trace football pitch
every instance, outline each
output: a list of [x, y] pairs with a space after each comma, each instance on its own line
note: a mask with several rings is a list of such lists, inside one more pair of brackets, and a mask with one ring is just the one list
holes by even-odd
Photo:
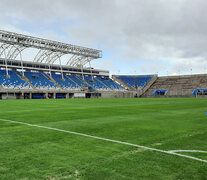
[[61, 179], [88, 180], [112, 180], [161, 179], [165, 180], [184, 179], [199, 179], [203, 180], [207, 179], [207, 99], [185, 98], [147, 98], [143, 99], [61, 99], [57, 100], [53, 99], [47, 100], [4, 100], [0, 101], [0, 180], [9, 180], [18, 179], [27, 180], [34, 179], [57, 180]]

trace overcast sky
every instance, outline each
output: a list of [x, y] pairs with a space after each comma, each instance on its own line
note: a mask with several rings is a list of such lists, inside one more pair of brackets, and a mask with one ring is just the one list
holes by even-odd
[[[103, 58], [95, 60], [93, 63], [94, 68], [108, 69], [113, 74], [153, 74], [158, 72], [161, 75], [183, 74], [200, 73], [207, 73], [207, 15], [206, 10], [207, 4], [207, 0], [0, 0], [0, 29], [22, 33], [65, 42], [72, 44], [90, 47], [103, 50]], [[28, 58], [28, 53], [25, 52], [25, 57]]]

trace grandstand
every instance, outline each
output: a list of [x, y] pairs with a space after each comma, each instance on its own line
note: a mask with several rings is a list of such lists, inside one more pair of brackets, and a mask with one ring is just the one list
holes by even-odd
[[162, 96], [169, 97], [194, 97], [198, 95], [203, 97], [206, 96], [205, 90], [207, 86], [207, 75], [205, 74], [197, 74], [196, 75], [192, 75], [172, 76], [168, 76], [158, 77], [154, 83], [147, 89], [147, 91], [142, 94], [142, 97], [158, 97]]
[[[73, 81], [67, 76], [64, 74], [63, 73], [63, 77], [61, 74], [58, 74], [52, 73], [52, 77], [58, 84], [61, 88], [68, 90], [81, 90], [81, 88], [78, 84]], [[49, 78], [49, 75], [48, 76]]]
[[154, 75], [150, 75], [138, 76], [127, 76], [121, 75], [123, 76], [114, 76], [114, 78], [115, 78], [119, 81], [124, 84], [130, 89], [136, 89], [145, 87], [150, 81]]
[[48, 90], [53, 89], [60, 89], [55, 83], [48, 79], [46, 79], [48, 78], [41, 73], [39, 72], [30, 72], [26, 71], [25, 73], [24, 71], [24, 74], [29, 80], [32, 85], [37, 89], [44, 89]]
[[207, 91], [206, 89], [207, 85], [206, 74], [197, 74], [193, 75], [189, 75], [171, 76], [167, 76], [159, 77], [156, 75], [142, 75], [137, 76], [121, 75], [122, 76], [113, 75], [113, 79], [120, 83], [124, 87], [129, 90], [135, 93], [139, 97], [207, 97]]
[[[114, 75], [110, 78], [108, 70], [95, 69], [91, 67], [91, 61], [102, 57], [102, 51], [73, 45], [34, 37], [24, 35], [0, 30], [0, 99], [15, 99], [24, 98], [28, 99], [35, 98], [90, 98], [133, 97], [190, 97], [201, 96], [203, 97], [207, 95], [207, 82], [205, 74], [196, 75], [159, 77], [155, 74], [149, 75]], [[35, 48], [39, 50], [33, 60], [34, 61], [26, 61], [22, 59], [22, 52], [27, 48]], [[64, 65], [60, 58], [65, 55], [70, 55], [68, 60]], [[20, 60], [16, 60], [19, 55]]]
[[10, 70], [8, 70], [8, 75], [6, 74], [6, 70], [4, 69], [5, 70], [0, 70], [0, 83], [2, 87], [2, 88], [7, 89], [19, 89], [17, 90], [25, 89], [29, 89], [31, 88], [29, 84], [24, 80], [19, 77], [15, 72], [16, 71]]
[[[0, 31], [0, 79], [0, 98], [5, 99], [14, 99], [25, 98], [29, 99], [34, 98], [57, 98], [90, 97], [132, 97], [134, 93], [126, 91], [126, 89], [109, 77], [109, 70], [102, 70], [91, 68], [91, 61], [102, 57], [102, 51], [63, 43], [44, 39], [29, 36], [5, 31]], [[33, 61], [26, 61], [22, 59], [22, 52], [27, 48], [34, 48], [39, 50]], [[61, 63], [61, 57], [64, 55], [69, 55], [70, 57], [66, 64]], [[16, 60], [19, 55], [20, 60]]]
[[100, 77], [96, 77], [98, 78], [96, 79], [100, 81], [108, 87], [114, 90], [120, 91], [120, 90], [124, 91], [124, 88], [120, 85], [116, 83], [112, 80], [109, 78], [105, 77], [105, 78]]

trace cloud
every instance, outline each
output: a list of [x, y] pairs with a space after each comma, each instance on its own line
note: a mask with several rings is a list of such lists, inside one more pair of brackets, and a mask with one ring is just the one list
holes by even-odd
[[195, 73], [204, 72], [203, 64], [207, 65], [206, 63], [207, 55], [207, 43], [206, 39], [207, 33], [207, 15], [204, 8], [207, 6], [207, 1], [203, 0], [156, 0], [109, 0], [89, 0], [85, 1], [81, 0], [38, 0], [34, 1], [30, 0], [12, 0], [14, 1], [1, 0], [0, 13], [0, 25], [5, 29], [23, 32], [47, 38], [95, 48], [102, 49], [104, 54], [113, 54], [110, 56], [104, 57], [103, 60], [96, 60], [93, 65], [103, 69], [107, 68], [116, 74], [118, 70], [124, 73], [132, 73], [136, 71], [137, 74], [142, 74], [159, 72], [162, 76], [167, 73], [172, 74], [179, 71], [184, 74], [189, 73], [192, 67]]

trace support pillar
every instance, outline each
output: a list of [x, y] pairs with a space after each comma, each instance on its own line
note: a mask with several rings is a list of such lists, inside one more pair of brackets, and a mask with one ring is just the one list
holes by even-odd
[[8, 78], [9, 74], [8, 73], [7, 60], [6, 50], [4, 50], [5, 61], [6, 69], [6, 75]]
[[61, 71], [62, 79], [64, 80], [63, 72], [62, 67], [61, 61], [59, 56], [59, 60]]
[[91, 75], [92, 81], [94, 81], [92, 73], [92, 69], [90, 61], [89, 60], [89, 64]]
[[48, 91], [46, 94], [45, 92], [45, 98], [48, 99], [49, 99], [48, 95]]
[[21, 64], [22, 72], [23, 77], [24, 76], [23, 63], [21, 51], [19, 51], [20, 55]]
[[83, 67], [82, 62], [81, 64], [81, 60], [80, 59], [80, 63], [82, 75], [82, 79], [84, 80]]

